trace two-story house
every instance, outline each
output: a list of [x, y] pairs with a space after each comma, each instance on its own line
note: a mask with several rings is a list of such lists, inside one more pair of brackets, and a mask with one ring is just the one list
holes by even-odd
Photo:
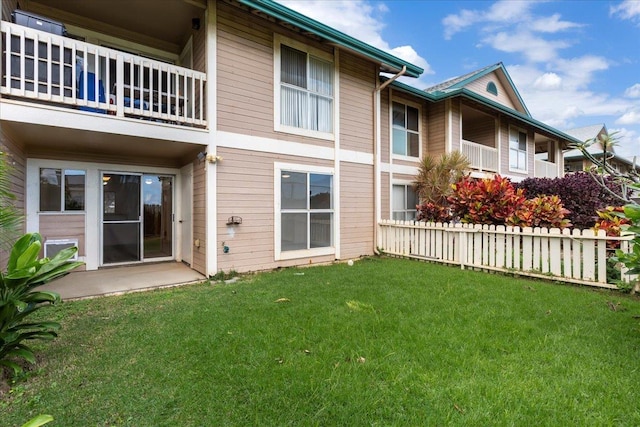
[[531, 118], [503, 66], [498, 64], [423, 91], [396, 81], [397, 76], [419, 77], [422, 69], [269, 0], [203, 0], [129, 1], [124, 9], [105, 1], [4, 0], [1, 21], [0, 145], [13, 163], [17, 203], [26, 215], [25, 231], [38, 231], [44, 236], [46, 256], [67, 245], [76, 245], [87, 269], [160, 261], [181, 261], [209, 277], [221, 270], [247, 271], [348, 259], [375, 252], [377, 221], [416, 209], [409, 186], [421, 155], [461, 150], [468, 155], [477, 174], [500, 172], [515, 179], [540, 173], [534, 152], [546, 149], [553, 161], [544, 174], [562, 174], [561, 149], [569, 137]]

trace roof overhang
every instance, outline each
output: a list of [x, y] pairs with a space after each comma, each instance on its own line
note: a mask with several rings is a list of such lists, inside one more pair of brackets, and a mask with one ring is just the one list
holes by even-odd
[[277, 3], [269, 0], [237, 0], [238, 3], [272, 17], [280, 24], [285, 24], [289, 27], [293, 26], [303, 32], [311, 34], [327, 42], [379, 63], [381, 72], [396, 74], [406, 67], [405, 76], [418, 77], [425, 71], [423, 69], [352, 37]]
[[531, 116], [512, 109], [482, 96], [466, 88], [460, 88], [445, 92], [429, 93], [406, 84], [396, 81], [390, 84], [394, 88], [416, 96], [431, 102], [438, 102], [449, 98], [460, 97], [472, 100], [486, 106], [503, 114], [547, 133], [553, 136], [566, 141], [568, 143], [582, 143], [582, 141], [531, 117]]

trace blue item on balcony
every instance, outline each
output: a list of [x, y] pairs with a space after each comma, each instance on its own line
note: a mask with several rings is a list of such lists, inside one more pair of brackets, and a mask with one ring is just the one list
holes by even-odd
[[[141, 100], [139, 99], [134, 99], [133, 102], [133, 108], [136, 109], [140, 109], [141, 107]], [[125, 96], [124, 99], [124, 106], [127, 107], [131, 107], [131, 98]], [[146, 110], [150, 110], [149, 103], [146, 101], [142, 101], [142, 109]]]
[[[96, 101], [95, 86], [95, 73], [86, 73], [87, 79], [87, 95], [86, 99], [89, 101]], [[106, 103], [106, 100], [104, 86], [102, 80], [98, 80], [98, 102]], [[79, 88], [78, 99], [85, 99], [84, 89], [85, 91], [84, 82], [84, 73], [80, 73], [79, 81], [78, 84]], [[83, 107], [79, 107], [80, 110], [98, 113], [106, 114], [106, 110], [92, 107], [81, 106]]]

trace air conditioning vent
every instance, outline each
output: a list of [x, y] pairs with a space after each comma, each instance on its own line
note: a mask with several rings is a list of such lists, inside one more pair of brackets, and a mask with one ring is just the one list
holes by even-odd
[[[78, 239], [51, 239], [45, 241], [44, 246], [44, 253], [45, 257], [50, 258], [55, 257], [58, 253], [64, 249], [72, 247], [78, 247]], [[78, 260], [78, 253], [76, 252], [74, 256], [70, 260]]]

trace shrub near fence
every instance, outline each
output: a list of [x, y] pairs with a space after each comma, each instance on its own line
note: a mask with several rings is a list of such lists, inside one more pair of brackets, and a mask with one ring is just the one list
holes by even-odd
[[[459, 265], [463, 268], [477, 268], [487, 270], [511, 272], [529, 276], [615, 289], [617, 286], [607, 282], [607, 241], [620, 241], [622, 250], [628, 251], [631, 237], [607, 237], [604, 231], [570, 229], [515, 227], [497, 225], [447, 224], [407, 221], [383, 220], [380, 225], [378, 248], [387, 254], [428, 260], [438, 262]], [[621, 279], [629, 282], [636, 279], [622, 271]]]

